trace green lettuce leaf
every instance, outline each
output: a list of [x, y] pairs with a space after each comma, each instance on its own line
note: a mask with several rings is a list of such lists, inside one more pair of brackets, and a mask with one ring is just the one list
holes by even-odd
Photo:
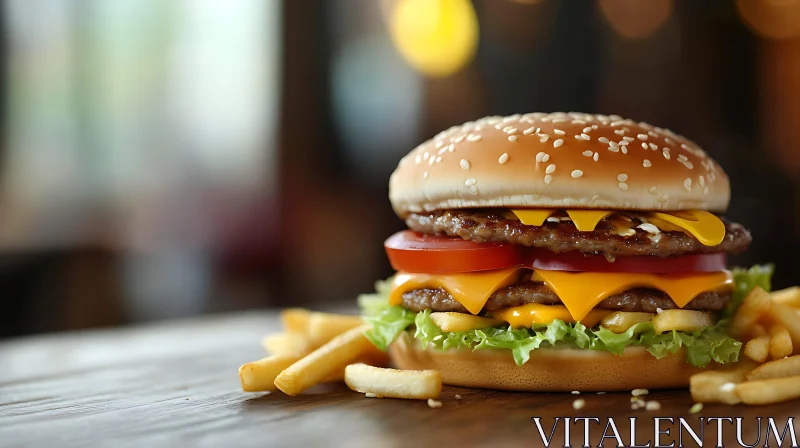
[[774, 272], [774, 265], [755, 265], [748, 269], [738, 268], [733, 268], [734, 291], [730, 300], [726, 308], [722, 313], [722, 318], [727, 318], [732, 316], [741, 304], [745, 296], [758, 285], [767, 292], [771, 292], [771, 278]]

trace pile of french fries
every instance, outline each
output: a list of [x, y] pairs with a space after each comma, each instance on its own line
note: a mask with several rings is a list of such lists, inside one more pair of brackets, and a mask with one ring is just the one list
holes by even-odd
[[754, 405], [770, 404], [800, 398], [800, 286], [774, 292], [770, 294], [757, 286], [744, 300], [732, 320], [730, 330], [733, 337], [744, 342], [744, 360], [731, 370], [704, 372], [691, 377], [690, 388], [694, 400], [700, 402], [719, 402], [729, 404], [744, 403]]
[[443, 383], [438, 371], [403, 371], [385, 368], [389, 361], [388, 355], [377, 348], [364, 336], [364, 332], [371, 327], [359, 316], [314, 312], [305, 309], [293, 308], [281, 312], [281, 320], [284, 332], [266, 336], [261, 342], [270, 356], [240, 366], [239, 373], [243, 392], [279, 391], [294, 396], [320, 383], [344, 381], [350, 389], [375, 397], [426, 399], [438, 398]]

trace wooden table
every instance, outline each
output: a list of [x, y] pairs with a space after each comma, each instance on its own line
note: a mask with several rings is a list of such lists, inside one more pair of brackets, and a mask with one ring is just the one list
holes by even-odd
[[[698, 414], [688, 413], [693, 401], [684, 390], [653, 392], [646, 398], [661, 402], [660, 412], [630, 411], [630, 394], [529, 394], [445, 387], [439, 408], [431, 408], [423, 401], [367, 398], [338, 384], [321, 385], [296, 398], [280, 394], [242, 393], [236, 371], [240, 364], [263, 356], [259, 342], [262, 335], [279, 329], [275, 311], [207, 317], [120, 329], [39, 336], [0, 343], [0, 446], [68, 447], [73, 446], [364, 446], [386, 447], [431, 446], [543, 446], [533, 417], [539, 417], [545, 435], [549, 436], [555, 417], [598, 417], [599, 423], [589, 421], [591, 446], [597, 446], [611, 416], [625, 445], [631, 444], [629, 417], [636, 417], [637, 444], [654, 440], [655, 417], [683, 417], [699, 433], [700, 417], [744, 417], [744, 442], [755, 443], [758, 417], [774, 417], [781, 432], [789, 417], [798, 415], [799, 402], [763, 407], [708, 405]], [[570, 423], [572, 446], [582, 446], [585, 420]], [[724, 446], [737, 446], [734, 425], [723, 421]], [[658, 423], [672, 435], [660, 438], [664, 445], [677, 438], [678, 421]], [[715, 446], [717, 421], [704, 425], [706, 446]], [[564, 422], [560, 420], [555, 431], [555, 440], [563, 440]], [[572, 403], [579, 398], [585, 399], [585, 408], [575, 411]], [[686, 431], [682, 432], [684, 446], [696, 446]], [[759, 446], [764, 446], [767, 421], [763, 420]], [[616, 446], [614, 438], [608, 438], [604, 446]], [[800, 422], [793, 425], [800, 439]], [[771, 434], [769, 446], [777, 446]]]

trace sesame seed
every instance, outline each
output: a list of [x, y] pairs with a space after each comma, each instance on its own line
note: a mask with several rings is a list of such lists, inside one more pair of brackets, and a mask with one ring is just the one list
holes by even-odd
[[427, 403], [430, 408], [438, 408], [442, 407], [442, 403], [443, 402], [432, 399], [428, 399]]
[[615, 148], [619, 146], [619, 144], [617, 142], [613, 141], [609, 141], [609, 143], [608, 143], [611, 147], [615, 147]]
[[458, 394], [457, 394], [453, 397], [458, 400], [462, 399], [462, 396]]
[[555, 164], [551, 164], [549, 165], [548, 165], [545, 172], [547, 173], [545, 174], [551, 174], [556, 170], [556, 166]]
[[577, 179], [583, 176], [583, 171], [579, 170], [573, 170], [571, 174], [572, 177]]
[[646, 140], [648, 139], [648, 135], [646, 134], [639, 134], [638, 133], [637, 138], [641, 140]]
[[575, 390], [570, 392], [572, 393], [570, 394], [576, 395], [580, 395], [580, 391]]
[[474, 186], [476, 182], [476, 179], [474, 178], [469, 178], [465, 181], [465, 185], [469, 187]]
[[480, 135], [476, 134], [471, 134], [467, 136], [467, 141], [472, 142], [477, 142], [483, 139], [482, 138]]
[[699, 176], [698, 180], [701, 187], [705, 187], [705, 179], [703, 175]]
[[428, 173], [427, 171], [423, 173], [423, 177], [424, 179], [428, 179], [429, 177], [429, 171]]
[[582, 132], [584, 133], [588, 133], [592, 131], [594, 129], [590, 126], [583, 128]]
[[620, 146], [625, 146], [629, 145], [629, 142], [626, 140], [622, 140], [617, 143]]
[[647, 401], [645, 405], [645, 410], [650, 411], [656, 411], [661, 409], [661, 404], [657, 401]]
[[600, 196], [596, 194], [592, 196], [591, 201], [592, 202], [593, 202], [597, 201], [600, 197]]
[[666, 149], [664, 149], [662, 153], [663, 155], [666, 160], [670, 160], [670, 154], [668, 150]]
[[424, 152], [423, 156], [423, 160], [428, 160], [430, 156], [428, 152]]
[[582, 154], [587, 157], [591, 157], [593, 155], [593, 151], [589, 150], [587, 150], [582, 153]]
[[708, 195], [709, 193], [709, 189], [708, 187], [704, 187], [703, 193], [705, 194], [703, 195]]
[[450, 144], [448, 147], [448, 152], [454, 152], [455, 148], [455, 145], [454, 144]]
[[649, 143], [649, 147], [654, 151], [658, 150], [658, 146], [657, 145], [653, 143]]
[[546, 163], [547, 162], [549, 161], [550, 157], [550, 155], [549, 154], [545, 154], [543, 158], [542, 157], [542, 162]]
[[683, 185], [684, 185], [684, 188], [689, 192], [691, 191], [692, 179], [690, 178], [686, 178]]
[[469, 161], [465, 159], [461, 159], [460, 162], [460, 164], [461, 168], [466, 170], [470, 169], [470, 165], [471, 166]]
[[622, 138], [626, 141], [629, 142], [636, 140], [634, 138], [629, 136], [626, 136]]
[[662, 194], [656, 199], [660, 202], [668, 202], [669, 200], [669, 195], [667, 194]]
[[688, 158], [683, 154], [679, 154], [677, 157], [677, 161], [681, 163], [688, 161]]
[[503, 131], [506, 133], [510, 134], [514, 134], [518, 132], [518, 129], [514, 127], [510, 126], [508, 126], [503, 129]]
[[499, 164], [505, 164], [508, 160], [509, 157], [507, 153], [503, 153], [499, 158], [498, 160]]
[[421, 161], [421, 157], [418, 153], [415, 157], [415, 162], [416, 164], [420, 164], [422, 160]]
[[434, 157], [430, 157], [428, 161], [429, 161], [429, 165], [431, 165], [431, 166], [436, 162], [436, 158]]
[[374, 393], [366, 393], [365, 396], [367, 398], [375, 398], [378, 396]]
[[729, 382], [730, 383], [726, 383], [721, 386], [720, 387], [720, 391], [727, 392], [731, 392], [736, 388], [736, 384]]
[[580, 137], [587, 141], [591, 139], [591, 138], [588, 134], [584, 133], [580, 135]]
[[650, 392], [646, 389], [635, 389], [631, 391], [631, 395], [635, 397], [639, 397], [642, 396], [650, 394], [648, 393]]
[[623, 136], [625, 133], [625, 131], [621, 129], [617, 129], [619, 130], [614, 130], [614, 133], [618, 135]]
[[512, 142], [516, 142], [517, 140], [517, 136], [515, 135], [510, 135], [509, 137], [508, 135], [508, 140]]
[[653, 186], [648, 190], [650, 194], [655, 194], [657, 191], [657, 187], [655, 186]]
[[563, 139], [558, 139], [554, 141], [553, 144], [554, 147], [557, 148], [563, 145], [564, 142]]
[[530, 128], [524, 130], [523, 133], [525, 135], [529, 135], [535, 132], [535, 128], [534, 127], [530, 127]]
[[693, 169], [694, 167], [693, 163], [689, 161], [685, 161], [687, 162], [684, 162], [684, 166], [688, 169]]
[[626, 146], [622, 146], [620, 147], [623, 154], [627, 154], [628, 152], [628, 150]]
[[652, 131], [648, 131], [648, 134], [653, 137], [656, 138], [658, 137], [658, 134], [657, 134], [651, 130]]
[[546, 175], [544, 178], [544, 182], [549, 185], [550, 184], [552, 180], [552, 176], [550, 175]]
[[584, 120], [576, 119], [571, 121], [573, 122], [571, 123], [576, 124], [586, 124], [586, 122]]
[[628, 185], [625, 183], [619, 183], [618, 185], [621, 190], [626, 191], [628, 190]]
[[[612, 152], [619, 152], [619, 147], [617, 146], [609, 146], [607, 149]], [[612, 141], [611, 143], [613, 143]]]
[[641, 145], [643, 149], [648, 149], [648, 147], [647, 143], [643, 142], [642, 141]]
[[554, 133], [558, 135], [565, 135], [565, 131], [564, 131], [560, 129], [554, 129]]
[[[476, 195], [478, 194], [478, 190], [476, 186], [472, 186], [470, 187], [469, 187], [471, 194]], [[439, 336], [441, 336], [440, 334]]]
[[609, 139], [605, 137], [602, 137], [598, 138], [598, 141], [602, 143], [607, 144], [609, 143]]
[[538, 152], [536, 156], [536, 162], [538, 163], [542, 162], [543, 158], [546, 154], [547, 153], [542, 152]]
[[549, 138], [549, 135], [547, 134], [541, 134], [540, 138], [540, 142], [543, 143], [547, 142]]
[[648, 168], [652, 166], [651, 162], [648, 159], [644, 159], [643, 162], [643, 167]]
[[703, 408], [703, 403], [695, 403], [689, 410], [689, 412], [693, 414], [701, 412]]
[[666, 138], [664, 139], [667, 144], [674, 144], [674, 141], [668, 137], [664, 137]]
[[463, 135], [461, 135], [457, 137], [452, 141], [455, 143], [461, 143], [465, 138], [465, 136]]
[[595, 152], [593, 156], [593, 159], [596, 163], [599, 159], [599, 153]]
[[626, 182], [628, 179], [628, 175], [624, 173], [622, 173], [617, 176], [617, 180], [620, 182]]
[[579, 410], [585, 407], [585, 400], [583, 399], [578, 399], [574, 401], [572, 405], [575, 410]]

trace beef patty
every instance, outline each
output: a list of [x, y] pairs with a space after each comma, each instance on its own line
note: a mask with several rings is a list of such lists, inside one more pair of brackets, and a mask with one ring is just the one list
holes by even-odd
[[698, 253], [712, 253], [716, 252], [737, 253], [745, 250], [751, 242], [750, 234], [742, 225], [724, 220], [726, 228], [726, 234], [722, 243], [716, 246], [705, 246], [692, 236], [682, 232], [661, 232], [659, 238], [650, 239], [650, 234], [640, 229], [635, 229], [635, 235], [625, 237], [618, 235], [609, 223], [601, 222], [593, 232], [581, 232], [570, 222], [547, 222], [540, 226], [528, 226], [517, 220], [504, 217], [501, 210], [466, 210], [442, 210], [425, 213], [411, 213], [406, 219], [406, 223], [412, 230], [428, 234], [442, 234], [479, 242], [507, 243], [544, 248], [557, 253], [578, 250], [587, 253], [599, 253], [617, 256], [673, 256]]
[[[493, 311], [504, 308], [518, 306], [529, 303], [537, 303], [549, 305], [556, 305], [562, 303], [558, 296], [542, 282], [527, 281], [498, 290], [491, 295], [484, 307], [484, 311]], [[645, 312], [656, 313], [658, 308], [665, 310], [678, 308], [677, 304], [662, 291], [648, 288], [636, 288], [609, 297], [600, 302], [596, 307], [602, 309], [633, 312]], [[434, 311], [470, 313], [443, 288], [428, 288], [409, 291], [402, 295], [404, 307], [417, 312], [427, 309]], [[693, 299], [684, 309], [710, 311], [718, 311], [723, 309], [730, 298], [730, 293], [705, 292]]]

